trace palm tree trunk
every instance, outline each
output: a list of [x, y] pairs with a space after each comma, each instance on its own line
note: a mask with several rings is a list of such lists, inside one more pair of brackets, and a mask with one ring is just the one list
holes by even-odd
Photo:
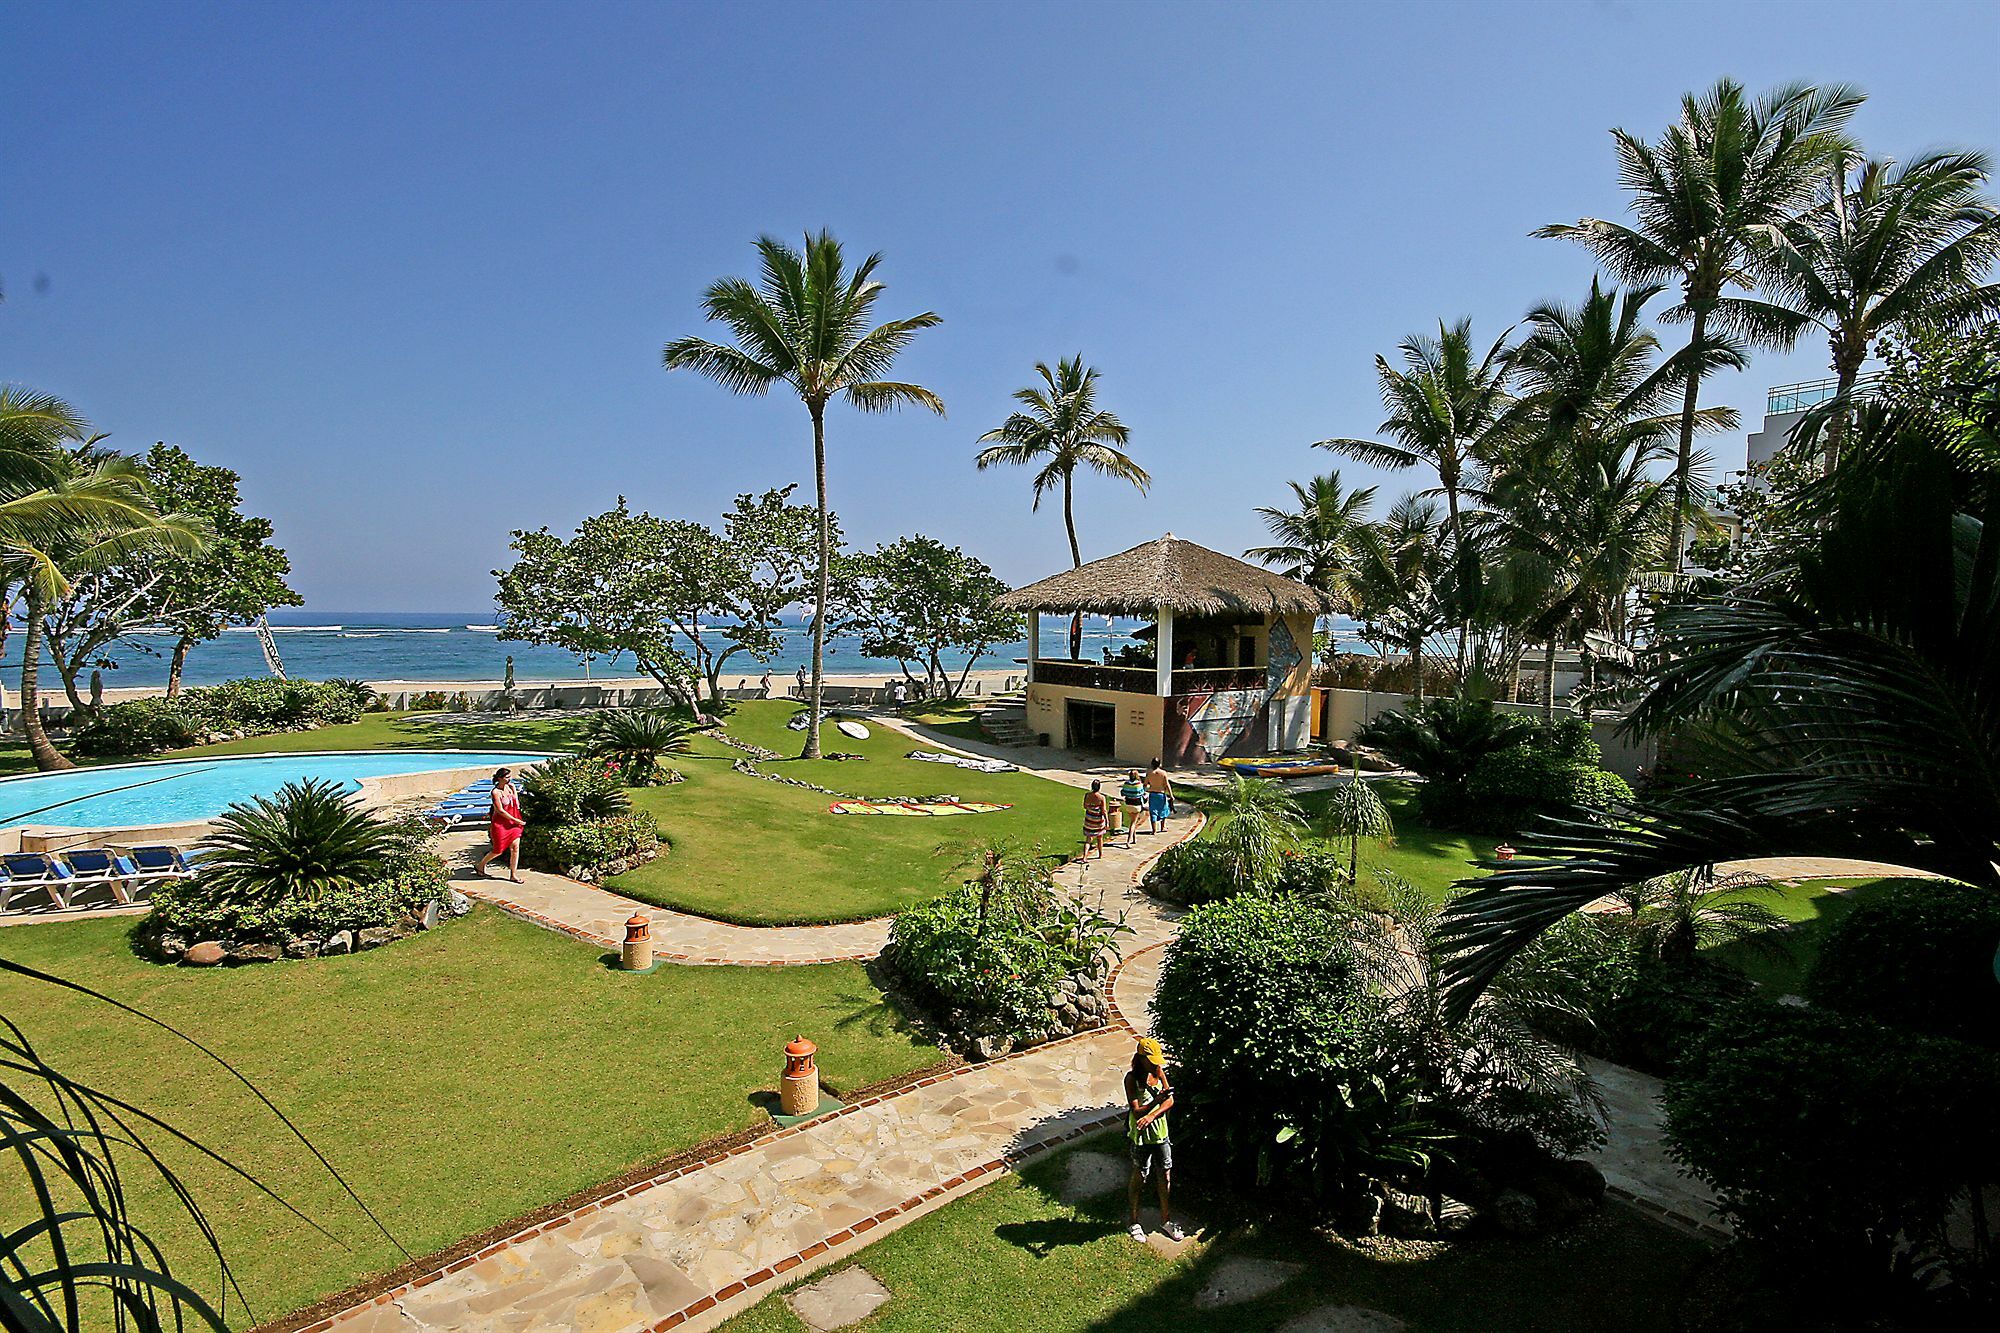
[[1425, 699], [1422, 656], [1422, 638], [1420, 634], [1411, 640], [1409, 646], [1409, 661], [1412, 673], [1412, 686], [1415, 704], [1421, 706]]
[[[1697, 350], [1690, 357], [1681, 416], [1678, 450], [1675, 472], [1675, 501], [1671, 521], [1670, 542], [1673, 571], [1678, 574], [1685, 568], [1684, 537], [1690, 498], [1695, 425], [1700, 379]], [[1691, 302], [1694, 306], [1693, 327], [1689, 347], [1699, 349], [1704, 344], [1708, 310], [1706, 302]]]
[[[1445, 488], [1453, 550], [1453, 566], [1455, 574], [1462, 574], [1464, 557], [1463, 531], [1456, 485]], [[1458, 628], [1458, 642], [1455, 667], [1456, 672], [1455, 695], [1461, 699], [1465, 697], [1468, 674], [1468, 651], [1470, 636], [1470, 615], [1462, 615]], [[1460, 580], [1459, 592], [1461, 611], [1465, 611], [1465, 590]]]
[[808, 703], [809, 716], [802, 758], [817, 759], [821, 756], [820, 727], [823, 703], [823, 676], [826, 609], [830, 591], [830, 531], [824, 434], [823, 407], [815, 405], [811, 410], [814, 433], [815, 469], [818, 527], [818, 564], [812, 640], [812, 656]]
[[[1080, 549], [1073, 516], [1073, 473], [1065, 472], [1064, 477], [1064, 517], [1068, 539], [1072, 552], [1073, 568], [1081, 567]], [[1081, 661], [1082, 620], [1080, 611], [1073, 613], [1069, 635], [1069, 656], [1072, 661]]]
[[[1858, 380], [1859, 371], [1865, 357], [1865, 346], [1858, 351], [1848, 349], [1835, 342], [1833, 366], [1836, 372], [1838, 397], [1844, 402]], [[1829, 420], [1825, 437], [1824, 458], [1825, 471], [1830, 474], [1836, 466], [1848, 423], [1848, 412], [1844, 407]]]
[[184, 636], [177, 641], [172, 653], [165, 697], [174, 698], [179, 696], [182, 690], [182, 682], [185, 662], [194, 642], [191, 638]]
[[55, 748], [43, 730], [39, 713], [39, 666], [43, 637], [43, 608], [39, 598], [31, 591], [26, 599], [26, 615], [20, 697], [23, 726], [31, 753], [38, 769], [44, 771], [71, 769], [76, 766]]
[[1544, 660], [1542, 714], [1544, 720], [1552, 719], [1555, 692], [1554, 679], [1556, 655], [1556, 643], [1551, 635], [1544, 648]]

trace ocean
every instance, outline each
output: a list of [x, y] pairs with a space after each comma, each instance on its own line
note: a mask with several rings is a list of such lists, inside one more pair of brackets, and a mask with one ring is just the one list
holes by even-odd
[[[272, 614], [271, 626], [287, 675], [298, 678], [439, 681], [501, 680], [510, 654], [520, 681], [582, 678], [586, 666], [564, 650], [502, 640], [492, 613], [401, 613], [292, 610]], [[234, 629], [191, 650], [183, 676], [187, 684], [205, 684], [268, 673], [254, 631]], [[166, 679], [173, 641], [165, 635], [136, 634], [112, 646], [103, 669], [105, 688], [162, 686]], [[897, 674], [894, 661], [863, 656], [855, 639], [835, 639], [827, 644], [825, 668], [829, 674]], [[1146, 620], [1089, 616], [1085, 620], [1084, 655], [1095, 659], [1105, 647], [1118, 649]], [[768, 666], [778, 677], [792, 674], [810, 658], [810, 631], [801, 615], [786, 617], [781, 651]], [[979, 669], [1008, 670], [1027, 655], [1025, 640], [996, 647], [974, 664]], [[588, 670], [597, 678], [638, 676], [630, 655], [597, 659]], [[15, 625], [0, 672], [10, 693], [18, 683], [22, 638]], [[1041, 640], [1045, 651], [1061, 652], [1069, 617], [1045, 616]], [[764, 668], [741, 653], [727, 664], [725, 675], [756, 675]], [[43, 688], [59, 695], [62, 686], [44, 660]], [[948, 663], [954, 671], [966, 664], [963, 655]]]

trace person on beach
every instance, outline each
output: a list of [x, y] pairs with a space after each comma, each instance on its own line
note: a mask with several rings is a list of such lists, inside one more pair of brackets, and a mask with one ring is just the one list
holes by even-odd
[[1174, 1243], [1185, 1239], [1182, 1229], [1172, 1221], [1170, 1211], [1171, 1143], [1166, 1115], [1173, 1105], [1173, 1092], [1167, 1076], [1163, 1050], [1156, 1038], [1140, 1038], [1123, 1084], [1128, 1107], [1127, 1132], [1131, 1166], [1128, 1182], [1129, 1233], [1134, 1240], [1145, 1241], [1145, 1232], [1140, 1219], [1140, 1194], [1145, 1180], [1156, 1179], [1162, 1235]]
[[519, 884], [519, 839], [525, 822], [520, 812], [519, 796], [511, 782], [511, 770], [503, 767], [494, 773], [489, 820], [491, 850], [478, 862], [475, 873], [480, 877], [487, 878], [487, 865], [504, 854], [507, 859], [510, 880]]
[[1148, 801], [1149, 833], [1158, 833], [1164, 829], [1171, 809], [1171, 784], [1159, 758], [1155, 758], [1144, 780]]
[[771, 671], [767, 668], [763, 673], [759, 685], [759, 699], [771, 699], [774, 687]]
[[806, 665], [802, 665], [797, 669], [796, 678], [798, 697], [803, 698], [807, 697], [809, 680], [808, 671]]
[[1089, 857], [1093, 850], [1101, 859], [1104, 849], [1104, 841], [1109, 819], [1109, 804], [1101, 789], [1101, 781], [1093, 780], [1089, 791], [1084, 798], [1084, 822], [1085, 858]]
[[1146, 792], [1137, 771], [1128, 771], [1121, 786], [1119, 795], [1124, 814], [1126, 838], [1125, 846], [1129, 848], [1135, 845], [1140, 816], [1145, 804]]

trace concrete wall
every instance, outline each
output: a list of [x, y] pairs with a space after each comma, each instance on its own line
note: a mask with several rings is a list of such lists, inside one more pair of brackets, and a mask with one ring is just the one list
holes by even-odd
[[1031, 732], [1047, 734], [1056, 747], [1068, 748], [1066, 701], [1071, 699], [1109, 705], [1116, 710], [1113, 757], [1120, 763], [1144, 765], [1161, 754], [1166, 700], [1156, 696], [1035, 682], [1026, 688], [1026, 723]]
[[[1402, 710], [1410, 703], [1412, 696], [1398, 693], [1340, 689], [1319, 691], [1325, 698], [1321, 739], [1331, 743], [1348, 741], [1365, 721], [1383, 713]], [[1593, 722], [1593, 735], [1602, 749], [1604, 767], [1632, 781], [1642, 767], [1650, 767], [1655, 757], [1655, 748], [1650, 741], [1638, 741], [1619, 733], [1619, 718], [1599, 718]], [[1499, 711], [1534, 717], [1542, 715], [1538, 704], [1496, 703]], [[1565, 715], [1559, 708], [1557, 716]]]

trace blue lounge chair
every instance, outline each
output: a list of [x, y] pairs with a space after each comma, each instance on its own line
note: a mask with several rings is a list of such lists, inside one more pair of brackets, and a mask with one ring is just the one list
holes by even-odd
[[130, 888], [134, 869], [124, 858], [104, 849], [70, 849], [58, 854], [57, 861], [70, 872], [69, 884], [72, 892], [79, 887], [102, 885], [110, 889], [115, 900], [121, 904], [132, 903]]
[[[0, 865], [8, 874], [7, 899], [21, 888], [40, 887], [47, 891], [58, 907], [65, 909], [69, 906], [66, 884], [72, 877], [69, 871], [54, 859], [43, 853], [14, 852], [0, 855]], [[6, 899], [0, 899], [1, 906]]]
[[193, 874], [193, 869], [179, 848], [169, 845], [147, 845], [128, 848], [126, 856], [136, 878], [147, 880], [187, 878]]

